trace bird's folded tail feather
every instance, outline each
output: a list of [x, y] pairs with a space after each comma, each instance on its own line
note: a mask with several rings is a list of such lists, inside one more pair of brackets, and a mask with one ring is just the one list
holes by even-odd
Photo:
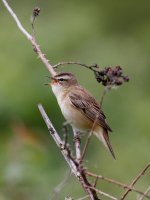
[[115, 154], [113, 150], [112, 146], [110, 142], [109, 137], [107, 130], [103, 129], [105, 128], [100, 127], [94, 131], [94, 133], [97, 137], [103, 144], [110, 153], [114, 159], [116, 159]]

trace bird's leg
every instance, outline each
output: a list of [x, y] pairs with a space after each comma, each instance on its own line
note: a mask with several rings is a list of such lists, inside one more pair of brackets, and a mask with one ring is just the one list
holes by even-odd
[[82, 160], [81, 157], [81, 149], [80, 145], [81, 143], [80, 136], [80, 132], [74, 129], [73, 130], [74, 135], [74, 139], [76, 154], [76, 160], [78, 164], [80, 164]]

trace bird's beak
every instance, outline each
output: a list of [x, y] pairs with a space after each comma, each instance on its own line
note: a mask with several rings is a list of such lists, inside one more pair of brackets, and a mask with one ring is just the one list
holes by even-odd
[[58, 82], [58, 80], [56, 78], [52, 77], [51, 76], [51, 80], [52, 80], [50, 84], [53, 84]]
[[52, 77], [46, 76], [51, 79], [51, 82], [47, 83], [44, 83], [44, 85], [48, 85], [51, 86], [53, 84], [58, 83], [58, 80], [54, 77]]

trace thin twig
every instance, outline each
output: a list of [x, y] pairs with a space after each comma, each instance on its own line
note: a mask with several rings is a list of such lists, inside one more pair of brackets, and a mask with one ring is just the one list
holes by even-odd
[[98, 177], [96, 177], [93, 187], [94, 186], [95, 188], [98, 182]]
[[[130, 185], [130, 188], [132, 188], [136, 183], [145, 173], [150, 167], [150, 162], [138, 175], [132, 182]], [[133, 190], [129, 189], [123, 194], [123, 197], [122, 195], [121, 200], [125, 199], [125, 198], [128, 194], [128, 193]]]
[[61, 191], [67, 183], [67, 182], [69, 179], [71, 174], [69, 170], [69, 173], [67, 172], [63, 180], [54, 188], [52, 192], [49, 196], [49, 199], [51, 200], [56, 199], [56, 197]]
[[108, 197], [110, 199], [115, 200], [119, 200], [119, 199], [113, 196], [98, 189], [94, 187], [90, 186], [88, 186], [89, 188], [95, 191], [103, 196]]
[[88, 198], [90, 196], [85, 195], [87, 196], [82, 197], [76, 200], [84, 200]]
[[44, 54], [42, 52], [39, 46], [35, 41], [33, 38], [25, 29], [16, 15], [12, 9], [9, 5], [6, 0], [2, 0], [3, 3], [6, 8], [15, 21], [19, 29], [26, 37], [31, 43], [35, 52], [36, 52], [38, 56], [41, 60], [47, 69], [53, 76], [57, 74], [56, 73], [52, 66], [46, 58]]
[[[97, 122], [99, 114], [97, 114], [93, 123], [91, 131], [90, 131], [84, 146], [82, 153], [82, 160], [84, 158], [87, 148], [90, 142], [91, 137], [93, 133], [93, 131]], [[100, 102], [100, 109], [101, 111], [102, 104], [105, 96], [108, 90], [108, 89], [109, 88], [105, 87], [102, 94]]]
[[66, 61], [64, 62], [60, 62], [55, 65], [53, 65], [53, 68], [58, 68], [60, 66], [65, 65], [69, 65], [73, 64], [82, 66], [96, 72], [99, 72], [100, 69], [98, 65], [97, 64], [89, 65], [84, 64], [76, 61]]
[[93, 133], [93, 131], [97, 122], [97, 120], [98, 116], [97, 115], [93, 123], [92, 128], [87, 137], [87, 139], [83, 148], [82, 154], [81, 158], [82, 156], [82, 161], [84, 157], [88, 146], [90, 142], [91, 137]]
[[149, 186], [142, 196], [138, 199], [140, 200], [144, 200], [144, 196], [145, 198], [148, 193], [149, 193], [150, 189], [150, 186]]
[[87, 151], [87, 148], [90, 142], [91, 137], [93, 132], [91, 131], [90, 131], [87, 137], [85, 144], [83, 148], [82, 154], [81, 158], [82, 156], [82, 161], [84, 159], [86, 151]]
[[[131, 187], [128, 185], [112, 179], [99, 175], [93, 173], [88, 171], [86, 171], [86, 174], [92, 177], [94, 177], [105, 181], [109, 183], [111, 183], [123, 188], [124, 189], [128, 189], [133, 191], [141, 195], [144, 195], [144, 193], [132, 187]], [[146, 195], [144, 196], [149, 199], [150, 199], [150, 196]]]
[[100, 107], [101, 109], [104, 99], [105, 96], [108, 91], [108, 87], [106, 86], [105, 85], [101, 98], [100, 103]]
[[[82, 156], [82, 160], [84, 158], [87, 148], [90, 142], [91, 137], [93, 133], [93, 131], [97, 122], [99, 114], [97, 114], [93, 123], [91, 131], [90, 131], [85, 144], [83, 149]], [[102, 106], [102, 105], [104, 98], [106, 94], [109, 89], [107, 86], [105, 86], [101, 97], [100, 104], [100, 111]]]

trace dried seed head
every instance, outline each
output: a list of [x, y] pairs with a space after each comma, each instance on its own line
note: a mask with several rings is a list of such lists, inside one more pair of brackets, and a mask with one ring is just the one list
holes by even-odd
[[121, 67], [119, 66], [114, 67], [114, 68], [110, 66], [100, 71], [95, 71], [95, 76], [98, 82], [101, 83], [102, 83], [103, 86], [108, 86], [110, 88], [114, 86], [119, 86], [123, 84], [124, 82], [128, 82], [129, 81], [129, 77], [123, 75], [123, 71]]
[[40, 12], [40, 8], [39, 7], [35, 7], [33, 10], [33, 16], [36, 17], [38, 16]]

